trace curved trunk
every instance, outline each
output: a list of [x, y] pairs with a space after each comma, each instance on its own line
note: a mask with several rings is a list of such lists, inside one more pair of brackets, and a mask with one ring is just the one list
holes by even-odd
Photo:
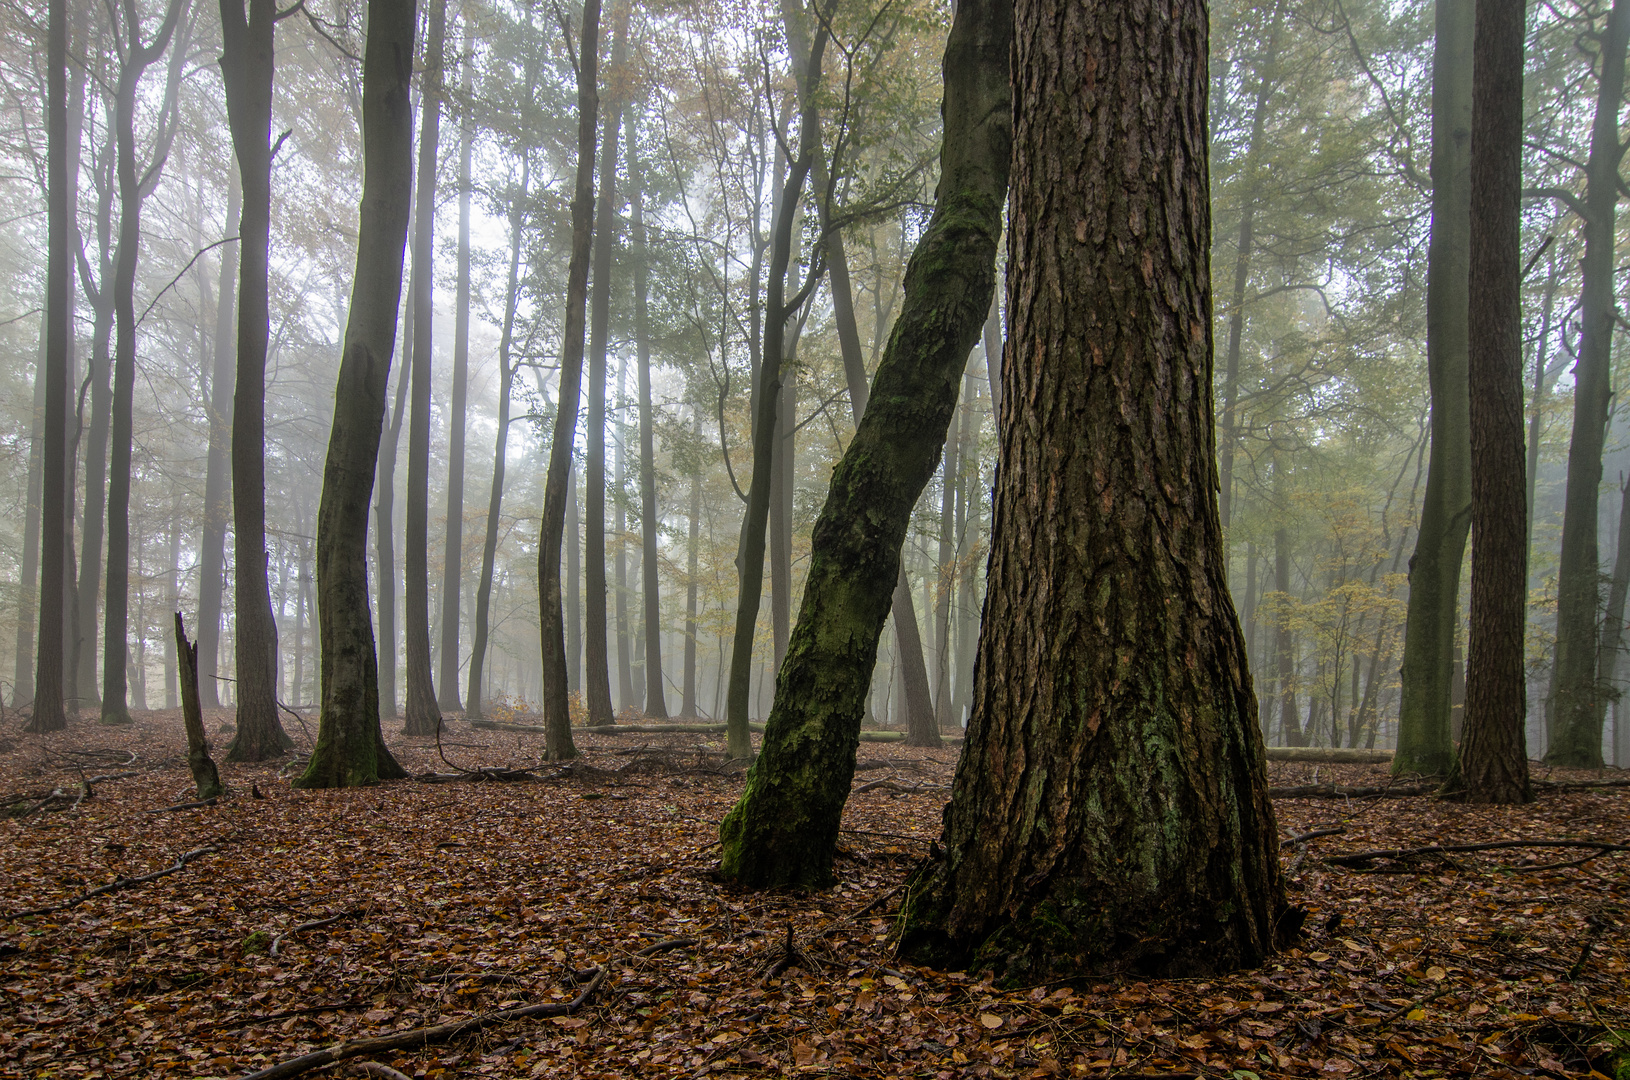
[[363, 65], [364, 185], [353, 287], [318, 516], [317, 565], [321, 656], [322, 704], [317, 741], [307, 769], [293, 784], [301, 788], [357, 786], [406, 775], [385, 746], [380, 726], [377, 673], [367, 578], [368, 516], [385, 408], [391, 355], [394, 351], [411, 188], [412, 112], [409, 93], [415, 40], [415, 0], [368, 0], [368, 33]]

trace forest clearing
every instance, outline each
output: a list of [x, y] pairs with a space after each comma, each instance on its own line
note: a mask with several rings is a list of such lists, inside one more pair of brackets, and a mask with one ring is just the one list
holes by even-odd
[[[243, 1076], [332, 1044], [574, 998], [593, 967], [607, 976], [572, 1015], [503, 1021], [440, 1043], [355, 1058], [314, 1075], [347, 1075], [346, 1064], [372, 1060], [412, 1077], [776, 1076], [1369, 1077], [1622, 1075], [1627, 1057], [1606, 1032], [1630, 1027], [1630, 851], [1517, 847], [1338, 866], [1331, 859], [1370, 850], [1540, 840], [1627, 842], [1630, 786], [1552, 789], [1545, 782], [1587, 777], [1537, 770], [1535, 803], [1470, 808], [1425, 797], [1276, 799], [1290, 899], [1308, 912], [1299, 942], [1257, 970], [1201, 979], [1078, 978], [1002, 990], [974, 973], [944, 973], [900, 961], [889, 937], [902, 883], [936, 838], [956, 751], [863, 744], [831, 891], [749, 893], [717, 879], [717, 821], [741, 793], [741, 770], [723, 763], [722, 739], [683, 735], [580, 736], [581, 759], [540, 766], [541, 736], [449, 725], [441, 749], [456, 767], [531, 767], [531, 781], [399, 782], [365, 789], [293, 791], [285, 762], [222, 766], [231, 795], [211, 807], [162, 811], [192, 797], [179, 716], [154, 711], [117, 730], [82, 724], [43, 739], [7, 737], [0, 759], [0, 800], [17, 816], [60, 788], [65, 797], [0, 825], [1, 1075], [37, 1077]], [[1276, 788], [1334, 779], [1347, 786], [1388, 785], [1386, 766], [1272, 764]], [[391, 748], [411, 774], [453, 774], [431, 739], [392, 738]], [[21, 920], [17, 911], [63, 904], [99, 886], [165, 869], [198, 849], [212, 849], [169, 875]]]

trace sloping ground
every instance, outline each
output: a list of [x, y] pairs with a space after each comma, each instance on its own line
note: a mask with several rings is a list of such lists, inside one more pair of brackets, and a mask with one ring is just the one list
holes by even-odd
[[[1364, 850], [1536, 839], [1630, 843], [1630, 788], [1546, 789], [1529, 808], [1471, 809], [1422, 798], [1284, 799], [1277, 804], [1285, 837], [1343, 828], [1284, 850], [1293, 900], [1309, 909], [1304, 942], [1262, 970], [1190, 982], [1095, 978], [1003, 992], [973, 977], [904, 967], [886, 941], [897, 889], [935, 836], [955, 753], [863, 744], [837, 890], [811, 895], [742, 893], [712, 878], [714, 827], [741, 785], [702, 735], [580, 736], [586, 761], [573, 769], [537, 768], [526, 781], [403, 782], [361, 791], [298, 793], [270, 766], [221, 766], [234, 795], [212, 807], [150, 813], [190, 798], [179, 715], [151, 712], [127, 730], [81, 721], [59, 736], [27, 737], [11, 717], [0, 735], [0, 800], [26, 816], [0, 820], [0, 1075], [35, 1077], [239, 1076], [338, 1041], [574, 997], [597, 965], [608, 975], [583, 1008], [569, 1015], [498, 1022], [447, 1043], [366, 1056], [412, 1077], [527, 1077], [816, 1075], [1290, 1077], [1612, 1075], [1610, 1029], [1630, 1028], [1630, 852], [1540, 848], [1431, 853], [1343, 868], [1325, 859]], [[534, 734], [474, 730], [455, 720], [442, 744], [391, 737], [409, 771], [446, 774], [482, 766], [537, 766], [542, 741]], [[1385, 786], [1383, 767], [1274, 765], [1275, 785]], [[106, 884], [163, 870], [206, 847], [174, 872], [26, 919], [15, 913], [64, 903]], [[134, 772], [100, 782], [81, 800], [80, 778]]]

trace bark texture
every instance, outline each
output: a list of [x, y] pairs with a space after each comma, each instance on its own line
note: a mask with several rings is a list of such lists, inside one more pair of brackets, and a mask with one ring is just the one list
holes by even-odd
[[415, 0], [368, 0], [368, 39], [363, 62], [363, 130], [364, 182], [355, 273], [318, 518], [317, 558], [322, 694], [318, 738], [307, 769], [294, 786], [312, 788], [359, 786], [407, 775], [386, 748], [380, 728], [378, 681], [367, 577], [368, 516], [396, 330], [411, 191], [412, 112], [409, 92], [415, 41]]
[[1074, 3], [1022, 0], [1015, 6], [1014, 167], [1008, 253], [1009, 346], [1002, 375], [1009, 414], [1003, 428], [986, 607], [971, 720], [946, 819], [943, 857], [921, 870], [902, 915], [902, 951], [920, 961], [993, 968], [1005, 981], [1029, 983], [1106, 969], [1193, 975], [1259, 963], [1273, 951], [1285, 904], [1262, 746], [1244, 648], [1225, 580], [1214, 454], [1206, 99], [1207, 22], [1203, 0]]
[[560, 388], [546, 480], [539, 549], [540, 630], [542, 661], [542, 694], [545, 723], [545, 755], [553, 761], [577, 756], [570, 724], [566, 634], [562, 609], [561, 564], [567, 500], [572, 481], [572, 452], [575, 439], [585, 346], [587, 287], [593, 237], [595, 141], [598, 106], [597, 82], [600, 0], [584, 0], [578, 70], [578, 146], [572, 210], [572, 240], [561, 351]]
[[1445, 788], [1469, 802], [1518, 803], [1531, 800], [1527, 759], [1524, 633], [1527, 596], [1527, 532], [1524, 449], [1520, 223], [1521, 213], [1524, 29], [1524, 0], [1478, 0], [1475, 35], [1475, 65], [1471, 179], [1469, 396], [1470, 400], [1472, 571], [1464, 726], [1457, 764]]
[[1468, 364], [1468, 309], [1473, 26], [1476, 0], [1439, 0], [1436, 9], [1436, 40], [1433, 63], [1431, 176], [1433, 181], [1431, 233], [1428, 254], [1427, 311], [1428, 378], [1431, 396], [1430, 443], [1427, 478], [1415, 550], [1409, 565], [1409, 595], [1404, 648], [1398, 744], [1393, 773], [1446, 774], [1452, 765], [1451, 718], [1452, 655], [1459, 616], [1459, 588], [1470, 517], [1470, 468]]
[[723, 871], [751, 886], [814, 885], [828, 882], [841, 817], [849, 789], [880, 636], [891, 606], [891, 585], [900, 584], [900, 553], [912, 509], [936, 467], [952, 415], [966, 358], [981, 329], [995, 284], [995, 258], [1007, 185], [1012, 128], [1008, 79], [1012, 10], [998, 0], [961, 0], [945, 52], [944, 142], [935, 212], [907, 267], [903, 303], [854, 438], [836, 468], [825, 505], [816, 523], [803, 599], [777, 685], [760, 757], [751, 770], [743, 796], [721, 825]]
[[224, 793], [215, 764], [210, 755], [204, 730], [198, 680], [198, 645], [187, 640], [182, 614], [178, 610], [174, 617], [174, 636], [178, 656], [181, 705], [188, 744], [187, 760], [195, 785], [197, 799], [204, 800], [218, 797]]

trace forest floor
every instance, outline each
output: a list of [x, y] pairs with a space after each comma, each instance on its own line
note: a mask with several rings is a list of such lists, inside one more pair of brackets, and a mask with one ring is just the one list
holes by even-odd
[[[1291, 900], [1307, 907], [1306, 937], [1259, 970], [1206, 979], [1087, 978], [1004, 992], [975, 976], [909, 967], [894, 957], [887, 937], [898, 888], [936, 835], [956, 752], [862, 743], [835, 889], [811, 894], [743, 892], [714, 878], [716, 826], [743, 783], [704, 735], [583, 736], [581, 763], [528, 782], [403, 782], [350, 791], [296, 792], [278, 764], [221, 767], [231, 796], [210, 807], [163, 811], [191, 798], [179, 713], [154, 711], [117, 730], [82, 719], [55, 736], [30, 737], [8, 716], [0, 740], [0, 930], [0, 1076], [35, 1077], [241, 1076], [326, 1045], [538, 1003], [570, 1003], [596, 965], [608, 976], [572, 1014], [498, 1021], [446, 1043], [376, 1053], [327, 1070], [341, 1076], [368, 1059], [416, 1078], [790, 1075], [1200, 1078], [1506, 1076], [1630, 1075], [1630, 850], [1504, 848], [1337, 865], [1330, 859], [1367, 850], [1544, 839], [1630, 844], [1630, 787], [1544, 788], [1530, 807], [1468, 808], [1423, 797], [1277, 800], [1283, 837], [1340, 829], [1283, 849]], [[541, 737], [453, 722], [441, 750], [457, 766], [537, 766]], [[1274, 784], [1386, 784], [1384, 767], [1273, 765]], [[452, 773], [432, 741], [387, 736], [409, 772]], [[98, 887], [177, 866], [174, 872], [69, 903]], [[81, 779], [107, 775], [81, 800]], [[789, 934], [800, 963], [786, 966]]]

